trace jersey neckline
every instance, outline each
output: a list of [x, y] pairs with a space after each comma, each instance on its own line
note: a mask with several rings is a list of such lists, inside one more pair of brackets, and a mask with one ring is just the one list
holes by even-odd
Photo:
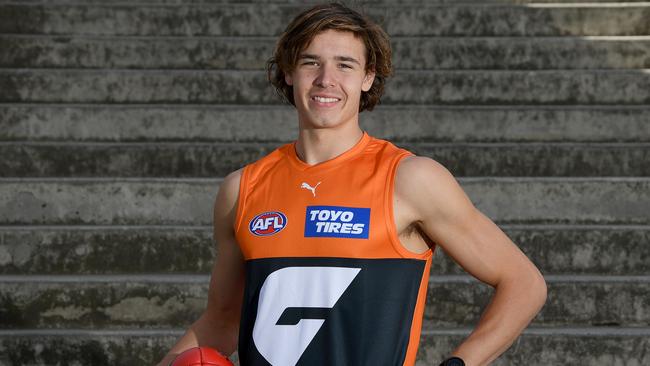
[[372, 138], [365, 130], [360, 140], [352, 147], [341, 154], [331, 159], [312, 165], [307, 164], [298, 157], [295, 146], [296, 142], [295, 141], [287, 146], [287, 153], [289, 160], [293, 166], [302, 171], [325, 169], [336, 166], [354, 157], [364, 150]]

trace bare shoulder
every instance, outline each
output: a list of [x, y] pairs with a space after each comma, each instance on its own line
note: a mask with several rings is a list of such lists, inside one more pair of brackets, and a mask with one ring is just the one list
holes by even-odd
[[243, 168], [242, 168], [228, 174], [224, 179], [220, 187], [220, 191], [223, 191], [231, 196], [233, 194], [238, 195], [240, 181], [242, 176]]
[[239, 193], [239, 187], [243, 170], [243, 168], [232, 172], [225, 177], [220, 185], [218, 194], [217, 195], [214, 206], [214, 216], [215, 224], [219, 221], [226, 220], [224, 221], [233, 222], [236, 212]]
[[223, 180], [219, 188], [219, 196], [225, 201], [232, 204], [236, 203], [239, 193], [239, 187], [242, 175], [243, 168], [241, 168], [228, 174]]
[[410, 156], [403, 159], [399, 164], [396, 177], [399, 183], [406, 182], [419, 182], [422, 180], [429, 181], [434, 180], [440, 183], [445, 183], [446, 180], [453, 179], [453, 177], [449, 171], [441, 164], [431, 158], [419, 156]]
[[430, 221], [438, 219], [451, 219], [469, 214], [475, 208], [454, 176], [440, 163], [427, 157], [411, 156], [403, 160], [398, 167], [395, 184], [395, 196], [412, 214], [413, 221]]

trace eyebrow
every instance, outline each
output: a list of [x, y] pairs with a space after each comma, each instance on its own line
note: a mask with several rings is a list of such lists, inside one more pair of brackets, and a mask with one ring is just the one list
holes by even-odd
[[[334, 59], [338, 61], [350, 62], [355, 63], [360, 66], [361, 66], [360, 62], [356, 59], [352, 57], [346, 56], [335, 56]], [[318, 60], [322, 59], [318, 56], [313, 54], [301, 54], [298, 59], [311, 59]]]

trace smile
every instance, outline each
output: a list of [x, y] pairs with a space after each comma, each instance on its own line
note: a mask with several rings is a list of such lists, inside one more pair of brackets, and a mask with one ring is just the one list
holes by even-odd
[[313, 100], [320, 103], [334, 103], [340, 101], [340, 99], [336, 98], [332, 98], [315, 96], [315, 97], [310, 98]]

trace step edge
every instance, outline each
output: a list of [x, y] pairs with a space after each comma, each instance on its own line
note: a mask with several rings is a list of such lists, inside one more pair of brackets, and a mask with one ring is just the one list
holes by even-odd
[[[294, 111], [293, 105], [279, 103], [273, 104], [262, 104], [258, 103], [246, 104], [233, 104], [179, 103], [113, 103], [91, 102], [87, 103], [71, 102], [54, 103], [50, 102], [12, 102], [0, 101], [0, 109], [7, 108], [43, 108], [66, 109], [72, 108], [85, 109], [99, 108], [114, 109], [144, 109], [201, 110], [212, 109], [220, 111], [227, 110], [237, 111], [244, 110], [248, 111], [253, 110], [265, 111], [271, 109]], [[624, 111], [633, 110], [650, 111], [650, 104], [574, 104], [570, 105], [564, 104], [494, 104], [490, 105], [478, 104], [403, 104], [381, 105], [375, 111], [379, 112], [384, 110], [391, 111], [429, 110], [480, 111], [490, 110], [494, 111], [511, 110], [534, 111], [540, 110], [563, 111]]]
[[[134, 283], [179, 284], [209, 284], [210, 274], [109, 274], [65, 275], [61, 274], [35, 275], [0, 275], [0, 284], [41, 284], [45, 283], [52, 284], [101, 284], [105, 283], [114, 284]], [[547, 283], [552, 284], [575, 283], [587, 283], [606, 284], [623, 283], [650, 284], [650, 275], [545, 275], [544, 277]], [[441, 284], [456, 283], [460, 284], [479, 283], [477, 279], [469, 275], [430, 275], [429, 284]]]
[[[133, 230], [155, 230], [168, 231], [183, 230], [192, 231], [213, 230], [213, 225], [158, 225], [154, 224], [148, 225], [111, 225], [105, 224], [91, 225], [87, 224], [73, 225], [49, 225], [37, 224], [35, 225], [0, 225], [0, 232], [21, 231], [35, 231], [40, 230], [47, 231], [64, 231], [68, 230], [81, 231], [110, 231]], [[498, 226], [502, 229], [516, 231], [600, 231], [606, 230], [613, 231], [650, 231], [650, 224], [562, 224], [552, 223], [550, 224], [502, 224]]]
[[[214, 177], [188, 177], [184, 178], [168, 177], [0, 177], [0, 184], [29, 183], [93, 183], [97, 184], [120, 183], [174, 183], [178, 184], [185, 183], [208, 184], [220, 183], [224, 178], [216, 176]], [[582, 177], [557, 177], [543, 176], [539, 177], [523, 176], [480, 176], [478, 177], [457, 177], [456, 179], [462, 183], [492, 182], [499, 183], [650, 183], [650, 177], [642, 176], [628, 176]]]
[[[0, 337], [37, 337], [41, 336], [48, 337], [66, 336], [67, 337], [125, 337], [180, 336], [185, 332], [185, 328], [143, 329], [97, 329], [93, 330], [78, 328], [66, 328], [62, 329], [0, 329]], [[650, 336], [650, 327], [528, 327], [523, 332], [524, 335], [535, 336], [551, 336], [555, 335], [578, 336]], [[457, 328], [431, 329], [423, 329], [421, 334], [425, 336], [446, 336], [467, 335], [474, 329], [469, 327], [459, 327]]]

